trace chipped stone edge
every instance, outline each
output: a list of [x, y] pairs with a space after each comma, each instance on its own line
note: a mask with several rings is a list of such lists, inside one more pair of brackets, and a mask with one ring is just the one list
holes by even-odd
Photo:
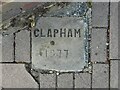
[[71, 73], [86, 72], [91, 73], [91, 69], [92, 65], [91, 67], [90, 56], [90, 52], [91, 38], [92, 24], [91, 26], [92, 22], [91, 24], [92, 20], [91, 17], [92, 19], [92, 8], [91, 10], [92, 6], [92, 3], [90, 2], [91, 3], [87, 3], [88, 7], [88, 9], [85, 14], [85, 15], [82, 16], [86, 26], [87, 24], [88, 26], [87, 25], [85, 29], [87, 33], [88, 34], [84, 34], [85, 38], [85, 40], [86, 40], [88, 41], [84, 41], [85, 55], [83, 56], [87, 56], [83, 58], [85, 58], [85, 61], [86, 65], [80, 70], [63, 70], [49, 69], [36, 69], [34, 65], [31, 66], [31, 68], [37, 70], [39, 72], [44, 73], [48, 74], [47, 73], [51, 74], [52, 73], [58, 73], [56, 74], [61, 73]]

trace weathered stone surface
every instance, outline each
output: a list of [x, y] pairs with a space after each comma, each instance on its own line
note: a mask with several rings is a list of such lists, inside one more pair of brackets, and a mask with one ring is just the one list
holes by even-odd
[[2, 5], [0, 5], [0, 25], [2, 22]]
[[[118, 77], [119, 77], [120, 77], [120, 60], [118, 63]], [[120, 90], [120, 79], [118, 78], [118, 87]]]
[[93, 2], [92, 11], [92, 23], [93, 27], [107, 27], [108, 25], [108, 2]]
[[91, 61], [93, 62], [97, 61], [98, 62], [105, 62], [106, 60], [106, 37], [107, 33], [106, 35], [107, 29], [92, 29], [92, 37], [91, 50]]
[[79, 74], [75, 74], [75, 88], [91, 88], [91, 75], [88, 73], [77, 73]]
[[30, 60], [30, 31], [26, 30], [22, 30], [24, 31], [20, 31], [19, 33], [16, 33], [16, 40], [15, 38], [16, 45], [15, 52], [16, 50], [15, 55], [15, 61], [18, 62], [28, 62], [29, 64]]
[[54, 74], [40, 74], [40, 88], [55, 88], [56, 84], [56, 75]]
[[2, 62], [2, 34], [0, 34], [0, 62]]
[[58, 76], [58, 81], [57, 79], [58, 83], [57, 81], [58, 87], [59, 88], [71, 88], [72, 90], [73, 86], [73, 74], [68, 74], [70, 73], [66, 74], [68, 73], [64, 74], [62, 74]]
[[109, 88], [109, 68], [107, 64], [93, 64], [93, 68], [92, 81], [92, 88]]
[[61, 17], [63, 18], [57, 17], [41, 17], [38, 21], [35, 28], [37, 29], [33, 30], [32, 37], [32, 60], [34, 67], [34, 68], [38, 69], [51, 70], [64, 71], [62, 72], [71, 71], [76, 71], [80, 70], [86, 65], [86, 61], [88, 61], [88, 55], [85, 54], [89, 52], [88, 51], [89, 45], [86, 39], [87, 39], [88, 29], [86, 23], [83, 18], [79, 17]]
[[[29, 88], [38, 87], [37, 83], [33, 80], [33, 79], [26, 71], [23, 65], [17, 65], [13, 64], [11, 65], [7, 64], [3, 64], [3, 73], [0, 74], [0, 78], [3, 78], [3, 85], [1, 86], [0, 87], [6, 87], [11, 88], [9, 87], [22, 88]], [[99, 62], [105, 62], [106, 58], [106, 29], [93, 29], [92, 34], [92, 48], [91, 53], [92, 57], [91, 58], [92, 62], [96, 61]], [[117, 10], [118, 4], [116, 3], [111, 3], [111, 15], [110, 41], [110, 59], [120, 59], [118, 53], [118, 41], [119, 37], [118, 28], [118, 14]], [[25, 31], [19, 32], [21, 33], [16, 34], [16, 61], [19, 62], [29, 62], [29, 43], [28, 45], [29, 40], [28, 35], [29, 37], [29, 32]], [[93, 82], [93, 88], [108, 88], [108, 82], [109, 84], [108, 75], [108, 65], [106, 64], [94, 64], [93, 67], [93, 79], [92, 84]], [[96, 3], [93, 3], [93, 19], [92, 19], [94, 28], [95, 27], [107, 27], [107, 19], [108, 7], [108, 3], [103, 3], [97, 2], [99, 3], [94, 2]], [[2, 45], [3, 50], [2, 54], [0, 53], [1, 56], [3, 53], [3, 59], [0, 59], [4, 62], [12, 62], [13, 60], [13, 36], [11, 35], [9, 36], [4, 36], [2, 41], [3, 41], [4, 48]], [[89, 88], [90, 86], [90, 78], [89, 74], [85, 73], [75, 74], [75, 87], [78, 88]], [[73, 78], [72, 74], [60, 74], [62, 75], [58, 76], [58, 88], [72, 88], [73, 86]], [[44, 74], [46, 75], [41, 74], [40, 77], [41, 88], [54, 88], [55, 86], [55, 76], [52, 74]], [[114, 88], [118, 87], [118, 69], [117, 69], [119, 61], [111, 61], [111, 87]], [[2, 68], [1, 66], [0, 69]]]
[[38, 88], [38, 85], [32, 77], [26, 70], [24, 66], [24, 64], [2, 64], [2, 87], [5, 88]]
[[119, 63], [118, 62], [120, 61], [116, 60], [111, 60], [111, 70], [109, 71], [111, 71], [110, 75], [111, 73], [110, 77], [111, 75], [110, 80], [110, 84], [111, 86], [109, 87], [114, 88], [118, 88], [118, 84], [119, 80], [119, 78], [118, 80], [119, 76], [118, 73], [119, 75], [118, 71], [119, 69], [118, 65]]
[[119, 35], [118, 28], [118, 3], [116, 2], [112, 2], [111, 4], [110, 11], [111, 9], [110, 23], [110, 59], [120, 59], [118, 56], [118, 42], [119, 38], [118, 33]]
[[0, 90], [2, 89], [2, 64], [0, 64]]
[[13, 34], [9, 34], [11, 35], [6, 35], [2, 36], [2, 62], [13, 62], [14, 60], [14, 49], [13, 45], [14, 41], [14, 37]]

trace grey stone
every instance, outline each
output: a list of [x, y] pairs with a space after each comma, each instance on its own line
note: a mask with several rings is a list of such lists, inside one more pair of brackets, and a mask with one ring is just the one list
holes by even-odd
[[119, 34], [118, 31], [118, 3], [116, 2], [112, 2], [111, 5], [111, 9], [110, 7], [111, 11], [110, 24], [110, 59], [118, 59], [118, 37], [119, 39], [118, 34]]
[[2, 62], [2, 34], [0, 34], [0, 62]]
[[56, 75], [54, 74], [40, 74], [40, 88], [55, 88], [56, 84]]
[[5, 88], [38, 88], [38, 85], [32, 77], [26, 70], [24, 66], [24, 64], [2, 64], [2, 87]]
[[0, 64], [0, 90], [1, 90], [2, 86], [2, 64]]
[[6, 35], [2, 36], [2, 62], [13, 62], [14, 60], [14, 49], [13, 45], [14, 41], [14, 37], [13, 34], [9, 34], [11, 35]]
[[58, 77], [57, 84], [59, 89], [60, 88], [73, 88], [73, 74], [65, 73], [67, 74], [60, 74]]
[[2, 22], [2, 5], [0, 5], [0, 25]]
[[16, 50], [15, 55], [15, 61], [18, 62], [28, 62], [29, 64], [30, 60], [30, 31], [24, 30], [22, 31], [21, 31], [18, 33], [16, 33], [16, 40], [15, 38], [16, 45], [15, 52]]
[[[120, 77], [120, 60], [118, 63], [118, 77], [119, 77]], [[120, 79], [118, 78], [118, 87], [120, 90]]]
[[92, 0], [92, 2], [100, 2], [98, 3], [103, 2], [109, 2], [109, 0], [98, 0], [100, 1], [96, 0]]
[[119, 78], [118, 73], [118, 62], [120, 61], [115, 60], [111, 60], [111, 70], [109, 71], [111, 71], [110, 75], [111, 73], [110, 77], [111, 76], [110, 80], [110, 84], [111, 86], [109, 87], [114, 88], [118, 88], [118, 79], [119, 81], [118, 76]]
[[16, 16], [17, 15], [21, 13], [20, 7], [21, 8], [22, 6], [23, 10], [28, 11], [29, 11], [34, 8], [36, 7], [34, 6], [38, 6], [36, 5], [41, 4], [39, 2], [35, 3], [34, 2], [32, 3], [24, 1], [23, 2], [19, 1], [16, 0], [15, 2], [7, 3], [3, 5], [2, 10], [2, 16], [3, 14], [2, 18], [3, 20], [7, 20], [11, 18]]
[[79, 73], [75, 74], [75, 88], [91, 88], [91, 75], [88, 73]]
[[92, 88], [109, 88], [109, 69], [108, 64], [93, 64], [93, 69], [92, 82]]
[[[75, 71], [80, 70], [86, 65], [86, 61], [88, 61], [88, 56], [85, 54], [88, 53], [87, 49], [89, 46], [85, 36], [85, 32], [87, 35], [87, 27], [88, 26], [84, 27], [86, 23], [83, 20], [83, 18], [73, 17], [61, 17], [63, 18], [55, 17], [40, 17], [40, 18], [37, 23], [35, 28], [37, 29], [33, 30], [32, 41], [32, 62], [36, 69], [55, 70], [63, 72], [71, 71]], [[72, 28], [72, 33], [75, 33], [71, 35], [73, 36], [69, 36], [70, 34], [68, 33], [70, 29], [68, 28]], [[49, 37], [49, 33], [51, 30], [51, 34]], [[56, 31], [57, 29], [57, 34], [55, 33]], [[65, 32], [65, 34], [62, 33]], [[86, 49], [85, 47], [86, 44]], [[62, 26], [62, 30], [61, 28]], [[77, 34], [76, 32], [77, 30]]]
[[95, 62], [105, 62], [106, 60], [106, 35], [107, 29], [92, 29], [92, 36], [91, 49], [91, 61], [93, 62], [97, 61]]
[[[0, 34], [0, 62], [2, 62], [2, 34]], [[2, 86], [2, 65], [0, 63], [0, 90], [1, 90]]]
[[108, 3], [106, 2], [93, 2], [92, 11], [92, 23], [93, 27], [107, 27], [108, 25]]

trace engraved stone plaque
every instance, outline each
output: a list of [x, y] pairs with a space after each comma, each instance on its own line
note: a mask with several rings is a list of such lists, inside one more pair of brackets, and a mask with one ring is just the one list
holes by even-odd
[[32, 31], [32, 68], [44, 70], [53, 70], [62, 72], [71, 71], [78, 71], [82, 70], [87, 63], [89, 59], [89, 48], [90, 46], [89, 41], [88, 39], [90, 34], [89, 27], [90, 27], [89, 20], [86, 13], [86, 16], [84, 17], [78, 17], [80, 16], [72, 17], [73, 16], [69, 17], [52, 17], [48, 16], [44, 17], [39, 17], [39, 19], [38, 19], [35, 27]]

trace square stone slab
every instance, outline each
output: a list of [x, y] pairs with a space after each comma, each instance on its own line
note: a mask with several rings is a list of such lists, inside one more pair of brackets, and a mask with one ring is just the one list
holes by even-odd
[[88, 47], [88, 45], [86, 49], [86, 45], [85, 45], [88, 40], [87, 41], [86, 34], [88, 29], [86, 28], [87, 26], [82, 17], [45, 17], [41, 17], [38, 21], [36, 26], [34, 30], [32, 32], [32, 59], [33, 67], [37, 69], [51, 70], [64, 71], [78, 71], [82, 69], [86, 64], [87, 61], [88, 63], [88, 59], [86, 55]]
[[33, 69], [46, 70], [52, 70], [60, 72], [66, 72], [70, 71], [71, 72], [82, 71], [84, 67], [85, 65], [86, 67], [88, 60], [89, 62], [89, 51], [90, 45], [89, 40], [91, 23], [91, 7], [90, 9], [87, 5], [87, 3], [72, 3], [61, 9], [50, 9], [47, 13], [42, 16], [37, 17], [36, 26], [33, 28], [32, 33], [32, 67]]

